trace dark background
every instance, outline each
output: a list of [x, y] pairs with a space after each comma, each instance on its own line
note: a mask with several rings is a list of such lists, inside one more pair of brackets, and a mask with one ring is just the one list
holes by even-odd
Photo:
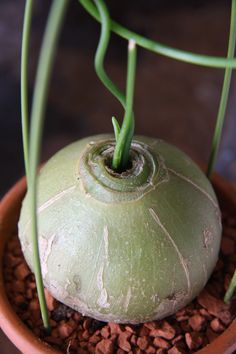
[[[175, 144], [186, 152], [196, 161], [206, 163], [209, 156], [211, 139], [218, 108], [224, 72], [220, 69], [205, 68], [175, 61], [139, 48], [135, 97], [136, 133], [159, 137]], [[56, 151], [70, 142], [85, 136], [112, 131], [111, 116], [115, 115], [121, 121], [123, 113], [120, 105], [103, 86], [96, 76], [93, 66], [93, 59], [99, 35], [99, 25], [87, 14], [76, 0], [71, 1], [61, 38], [53, 74], [47, 109], [45, 131], [42, 150], [42, 160], [46, 159]], [[112, 17], [131, 29], [148, 37], [174, 47], [203, 54], [225, 56], [227, 52], [227, 48], [230, 14], [230, 1], [175, 1], [139, 0], [121, 1], [109, 0], [109, 6]], [[0, 190], [1, 196], [24, 172], [21, 143], [20, 102], [20, 51], [24, 1], [0, 0], [0, 137], [1, 165]], [[236, 95], [236, 83], [234, 74], [230, 95], [221, 149], [216, 168], [225, 177], [235, 183], [236, 169], [235, 159], [236, 151], [235, 133]], [[38, 0], [35, 5], [31, 43], [29, 74], [30, 97], [32, 92], [38, 52], [49, 6], [52, 1]], [[110, 76], [121, 88], [125, 88], [126, 66], [126, 42], [113, 34], [106, 59], [106, 68]]]

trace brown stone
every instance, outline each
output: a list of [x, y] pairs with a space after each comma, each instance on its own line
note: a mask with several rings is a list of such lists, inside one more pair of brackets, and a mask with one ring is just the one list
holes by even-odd
[[212, 315], [210, 315], [208, 311], [204, 308], [201, 308], [199, 311], [200, 314], [206, 318], [206, 320], [211, 320], [212, 319]]
[[103, 338], [107, 339], [110, 335], [110, 327], [106, 326], [104, 326], [101, 330], [101, 334]]
[[134, 329], [130, 326], [126, 325], [125, 328], [125, 330], [133, 334], [134, 333]]
[[126, 352], [120, 348], [118, 348], [117, 353], [118, 354], [125, 354]]
[[28, 287], [32, 289], [36, 289], [36, 283], [33, 281], [29, 281], [31, 282], [27, 282], [27, 287]]
[[200, 305], [207, 309], [208, 312], [221, 320], [222, 322], [226, 324], [230, 322], [231, 320], [231, 316], [229, 311], [229, 307], [221, 300], [217, 298], [216, 298], [205, 290], [204, 289], [198, 297], [197, 300]]
[[194, 350], [199, 348], [201, 345], [203, 341], [203, 340], [201, 336], [198, 332], [192, 332], [190, 333], [186, 333], [185, 336], [185, 340], [187, 345], [190, 350]]
[[138, 348], [134, 348], [132, 353], [130, 350], [129, 354], [142, 354], [142, 353], [141, 349], [137, 347]]
[[14, 274], [16, 278], [22, 280], [24, 279], [31, 273], [27, 265], [25, 264], [27, 263], [20, 263], [15, 269]]
[[189, 315], [187, 313], [185, 308], [182, 309], [177, 311], [175, 315], [177, 321], [179, 322], [187, 320], [189, 317]]
[[144, 327], [146, 327], [151, 330], [155, 329], [156, 327], [157, 329], [157, 323], [155, 321], [152, 321], [144, 323]]
[[221, 323], [219, 319], [216, 318], [212, 320], [210, 324], [211, 328], [214, 332], [219, 333], [223, 332], [225, 328], [222, 323]]
[[97, 354], [110, 354], [114, 353], [114, 346], [113, 342], [109, 339], [103, 339], [96, 345], [95, 352]]
[[34, 293], [32, 289], [28, 288], [25, 293], [26, 298], [29, 300], [30, 300], [34, 297]]
[[101, 340], [101, 337], [95, 334], [94, 334], [89, 338], [89, 342], [96, 344]]
[[166, 352], [164, 349], [160, 348], [156, 350], [156, 354], [165, 354]]
[[156, 351], [155, 347], [154, 347], [150, 345], [149, 345], [145, 351], [145, 353], [152, 354], [156, 353]]
[[12, 253], [8, 253], [6, 257], [6, 260], [7, 264], [11, 266], [11, 267], [15, 267], [21, 263], [22, 262], [22, 258], [18, 256], [14, 256]]
[[86, 330], [88, 330], [90, 327], [92, 320], [91, 318], [86, 318], [83, 323], [83, 328]]
[[49, 311], [52, 311], [57, 307], [58, 303], [55, 299], [45, 287], [44, 291], [47, 307]]
[[85, 330], [82, 334], [83, 339], [88, 340], [90, 336], [90, 334], [88, 330]]
[[145, 336], [141, 336], [143, 337], [139, 337], [137, 340], [137, 344], [141, 350], [145, 350], [148, 346], [149, 342], [147, 337]]
[[74, 312], [73, 317], [75, 321], [78, 321], [82, 320], [83, 317], [82, 314], [78, 313], [79, 312]]
[[125, 351], [125, 352], [129, 352], [131, 350], [131, 346], [128, 340], [131, 336], [131, 333], [126, 331], [124, 332], [123, 332], [119, 334], [117, 342], [119, 347]]
[[85, 339], [84, 341], [80, 341], [80, 343], [79, 344], [81, 348], [86, 348], [87, 350], [88, 343]]
[[202, 331], [206, 323], [206, 319], [202, 316], [198, 314], [195, 315], [189, 318], [189, 324], [194, 331]]
[[120, 334], [122, 332], [121, 328], [119, 324], [113, 322], [109, 322], [108, 326], [109, 324], [111, 334]]
[[181, 334], [177, 336], [178, 337], [173, 338], [172, 343], [173, 345], [177, 343], [183, 339], [183, 335]]
[[173, 338], [174, 338], [175, 334], [175, 328], [170, 325], [167, 321], [164, 321], [161, 327], [151, 330], [150, 335], [150, 336], [157, 337], [161, 337], [169, 340]]
[[61, 323], [58, 328], [58, 331], [60, 335], [60, 337], [65, 338], [69, 337], [71, 333], [72, 333], [74, 329], [67, 323]]
[[186, 352], [184, 349], [177, 345], [175, 345], [170, 349], [168, 350], [168, 354], [185, 354]]
[[171, 345], [170, 346], [169, 342], [164, 339], [159, 337], [155, 337], [153, 343], [157, 348], [165, 349], [169, 349]]
[[136, 335], [132, 335], [130, 339], [130, 343], [134, 345], [135, 346], [136, 346], [137, 340], [137, 336]]
[[35, 298], [31, 300], [29, 305], [29, 309], [31, 310], [35, 310], [39, 309], [39, 304], [38, 299]]
[[150, 329], [148, 327], [144, 326], [142, 326], [139, 333], [140, 336], [148, 336], [150, 332]]

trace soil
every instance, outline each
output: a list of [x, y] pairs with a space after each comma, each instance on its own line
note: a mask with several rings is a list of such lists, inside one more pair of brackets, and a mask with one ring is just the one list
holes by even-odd
[[23, 257], [16, 233], [8, 243], [4, 263], [4, 276], [8, 297], [15, 311], [26, 325], [38, 336], [55, 348], [67, 354], [74, 353], [78, 354], [93, 353], [99, 354], [124, 353], [142, 353], [173, 354], [194, 353], [211, 342], [229, 326], [236, 314], [236, 301], [232, 300], [230, 305], [223, 303], [223, 297], [236, 266], [236, 219], [223, 213], [223, 235], [219, 259], [211, 278], [204, 289], [195, 300], [172, 316], [159, 321], [153, 321], [138, 325], [122, 325], [102, 322], [86, 317], [62, 304], [57, 301], [45, 290], [52, 331], [50, 335], [44, 331], [40, 314], [34, 277], [27, 265]]

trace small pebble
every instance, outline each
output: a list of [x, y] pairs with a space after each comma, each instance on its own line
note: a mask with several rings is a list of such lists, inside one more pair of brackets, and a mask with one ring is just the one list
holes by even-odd
[[108, 326], [104, 326], [101, 330], [101, 334], [103, 338], [108, 338], [110, 335], [110, 327]]
[[123, 332], [119, 334], [117, 342], [119, 347], [125, 351], [125, 352], [129, 352], [131, 350], [131, 346], [128, 340], [131, 336], [131, 333], [126, 331], [124, 332]]
[[145, 350], [148, 346], [149, 342], [147, 337], [145, 336], [141, 336], [143, 337], [139, 337], [137, 340], [137, 344], [138, 346], [141, 350]]
[[169, 342], [162, 338], [158, 337], [157, 337], [155, 338], [154, 339], [153, 343], [157, 348], [168, 349], [169, 349], [171, 345], [170, 344]]
[[212, 320], [210, 324], [211, 329], [215, 332], [218, 333], [219, 333], [223, 332], [225, 328], [222, 323], [221, 323], [219, 319], [216, 318]]
[[182, 348], [177, 345], [174, 346], [170, 349], [168, 350], [168, 354], [186, 354], [186, 351]]
[[89, 341], [90, 342], [96, 344], [101, 340], [101, 336], [100, 338], [99, 336], [94, 334], [95, 335], [90, 336]]
[[149, 354], [153, 354], [156, 353], [156, 350], [154, 346], [150, 345], [146, 348], [146, 351], [145, 352]]
[[98, 354], [110, 354], [114, 353], [114, 346], [113, 342], [109, 339], [102, 339], [96, 346], [95, 353]]
[[44, 291], [47, 307], [49, 311], [53, 311], [58, 305], [58, 302], [53, 297], [47, 289], [44, 289]]
[[170, 340], [175, 336], [175, 329], [166, 321], [164, 321], [161, 327], [151, 330], [150, 335], [150, 336], [157, 337], [161, 337]]
[[23, 280], [31, 273], [27, 265], [25, 264], [27, 263], [20, 263], [15, 269], [14, 274], [17, 279]]
[[65, 338], [69, 337], [72, 332], [73, 332], [74, 328], [72, 328], [69, 324], [65, 323], [61, 323], [63, 324], [60, 324], [58, 328], [58, 332], [60, 336], [60, 337]]
[[122, 331], [119, 324], [111, 322], [109, 324], [111, 334], [120, 334]]
[[190, 316], [189, 323], [189, 324], [194, 331], [202, 331], [204, 326], [205, 326], [206, 322], [205, 318], [203, 316], [199, 315], [195, 315], [191, 317]]
[[198, 332], [192, 332], [190, 333], [186, 333], [185, 336], [186, 343], [189, 349], [192, 350], [198, 349], [201, 345], [203, 340], [201, 336]]

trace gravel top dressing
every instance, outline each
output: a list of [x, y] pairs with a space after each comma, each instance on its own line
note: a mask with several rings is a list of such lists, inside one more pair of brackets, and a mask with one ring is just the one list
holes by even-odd
[[65, 353], [101, 353], [105, 354], [114, 353], [147, 353], [170, 354], [193, 353], [210, 343], [230, 325], [235, 315], [235, 306], [233, 300], [230, 307], [223, 302], [223, 298], [236, 265], [236, 220], [223, 212], [223, 236], [219, 261], [209, 282], [199, 296], [187, 306], [179, 311], [174, 315], [162, 320], [150, 322], [138, 325], [124, 325], [101, 322], [88, 317], [84, 317], [79, 313], [58, 302], [45, 290], [52, 331], [50, 335], [44, 333], [36, 291], [34, 277], [27, 266], [23, 257], [18, 239], [15, 234], [9, 242], [5, 255], [5, 281], [9, 299], [16, 312], [25, 324], [33, 330], [35, 334], [55, 348]]

